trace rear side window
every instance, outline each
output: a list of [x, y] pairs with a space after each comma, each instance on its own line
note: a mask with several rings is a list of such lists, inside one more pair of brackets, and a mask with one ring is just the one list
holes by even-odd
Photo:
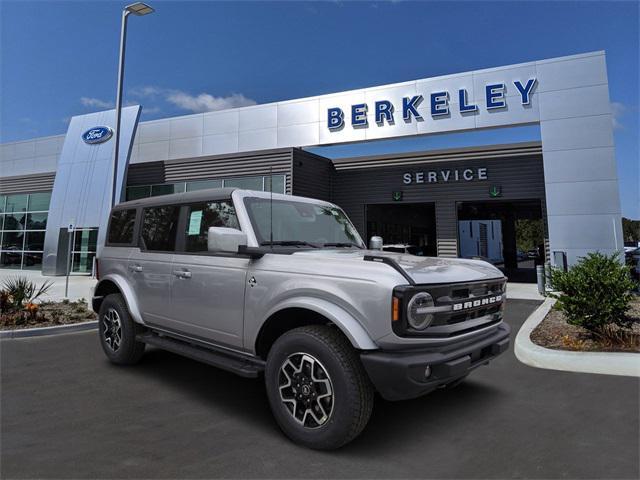
[[175, 247], [176, 236], [179, 213], [179, 206], [162, 206], [160, 207], [152, 207], [143, 209], [143, 217], [141, 233], [142, 247], [147, 250], [154, 251], [173, 251]]
[[120, 210], [112, 212], [109, 224], [109, 229], [107, 242], [111, 244], [132, 244], [133, 240], [136, 215], [136, 209], [130, 209], [128, 210]]
[[229, 228], [240, 229], [237, 218], [234, 206], [230, 200], [209, 202], [191, 205], [189, 206], [187, 220], [185, 249], [189, 252], [196, 252], [207, 251], [207, 235], [209, 227], [225, 227]]

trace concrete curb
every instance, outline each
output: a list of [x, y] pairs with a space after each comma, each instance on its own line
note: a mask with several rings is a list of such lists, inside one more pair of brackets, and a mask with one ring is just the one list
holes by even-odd
[[578, 352], [549, 349], [535, 344], [530, 340], [530, 335], [535, 328], [545, 317], [555, 303], [555, 299], [547, 298], [528, 318], [519, 331], [516, 337], [514, 349], [515, 354], [519, 361], [527, 365], [538, 368], [565, 371], [614, 375], [640, 377], [640, 354], [636, 353], [616, 352]]
[[11, 330], [0, 330], [0, 339], [23, 338], [43, 336], [68, 333], [91, 330], [97, 328], [98, 324], [97, 320], [72, 324], [47, 327], [21, 329]]

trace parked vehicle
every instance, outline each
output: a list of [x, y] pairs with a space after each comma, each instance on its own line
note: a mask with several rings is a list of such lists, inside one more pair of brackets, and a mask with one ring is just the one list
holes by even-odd
[[355, 438], [366, 425], [372, 413], [374, 390], [387, 400], [412, 399], [438, 388], [457, 385], [475, 368], [486, 364], [509, 347], [509, 328], [503, 321], [506, 279], [496, 267], [482, 261], [422, 257], [368, 249], [343, 211], [331, 203], [307, 198], [234, 189], [211, 189], [131, 201], [116, 206], [111, 213], [106, 242], [98, 261], [99, 280], [93, 296], [93, 308], [99, 315], [99, 334], [102, 347], [109, 360], [117, 364], [133, 364], [140, 360], [147, 343], [248, 377], [264, 377], [270, 406], [281, 429], [296, 443], [319, 449], [338, 448]]

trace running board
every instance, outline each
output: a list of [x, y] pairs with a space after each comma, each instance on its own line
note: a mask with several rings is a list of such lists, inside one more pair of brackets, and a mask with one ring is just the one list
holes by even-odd
[[259, 359], [248, 358], [238, 354], [229, 353], [205, 348], [163, 335], [163, 336], [152, 332], [136, 335], [136, 340], [159, 348], [236, 374], [248, 378], [257, 378], [264, 370], [265, 366], [265, 362]]

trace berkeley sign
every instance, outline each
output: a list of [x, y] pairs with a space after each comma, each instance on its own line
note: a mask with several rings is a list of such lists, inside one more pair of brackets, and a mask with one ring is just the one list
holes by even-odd
[[[485, 100], [487, 110], [503, 109], [507, 107], [505, 95], [506, 86], [503, 82], [485, 85]], [[450, 115], [450, 91], [443, 90], [430, 94], [430, 115], [434, 118], [442, 118]], [[402, 117], [405, 122], [411, 122], [414, 118], [418, 121], [423, 121], [423, 116], [420, 107], [424, 100], [424, 96], [419, 94], [414, 96], [402, 98]], [[391, 125], [395, 123], [394, 117], [396, 106], [386, 99], [374, 102], [373, 108], [375, 123], [379, 126], [383, 126], [385, 122]], [[350, 122], [353, 128], [365, 128], [369, 126], [368, 121], [369, 105], [365, 103], [350, 105]], [[345, 125], [345, 113], [341, 107], [332, 107], [327, 109], [327, 127], [333, 131], [342, 129]], [[513, 82], [520, 95], [520, 101], [522, 105], [529, 105], [531, 100], [531, 94], [537, 82], [536, 78], [530, 78], [525, 83], [518, 80]], [[456, 92], [457, 98], [457, 107], [460, 114], [468, 114], [478, 111], [478, 105], [468, 101], [468, 95], [466, 89], [460, 89]]]

